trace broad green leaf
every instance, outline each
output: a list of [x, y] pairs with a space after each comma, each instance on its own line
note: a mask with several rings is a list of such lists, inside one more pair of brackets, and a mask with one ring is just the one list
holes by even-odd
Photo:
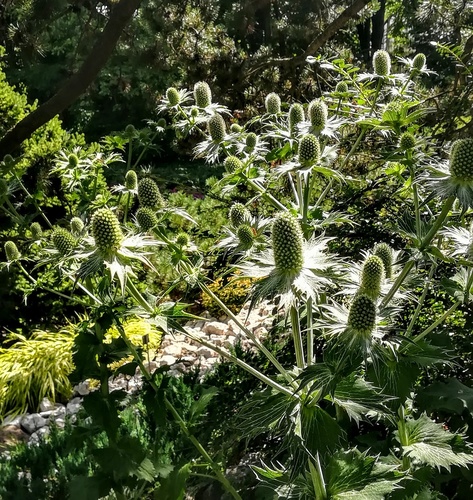
[[436, 382], [427, 387], [420, 390], [416, 396], [416, 402], [420, 408], [427, 411], [438, 410], [447, 410], [461, 415], [466, 409], [473, 415], [473, 389], [464, 385], [455, 378], [451, 378], [445, 382]]

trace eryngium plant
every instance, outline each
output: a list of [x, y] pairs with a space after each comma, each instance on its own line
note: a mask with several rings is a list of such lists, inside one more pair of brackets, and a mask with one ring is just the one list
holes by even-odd
[[34, 222], [30, 225], [30, 229], [32, 237], [34, 240], [38, 240], [42, 238], [43, 233], [41, 225], [37, 222]]
[[303, 234], [299, 223], [295, 217], [288, 213], [281, 213], [274, 220], [272, 228], [272, 246], [274, 254], [275, 265], [278, 270], [290, 273], [297, 273], [302, 269], [303, 261], [303, 253], [302, 249], [303, 243]]
[[460, 182], [470, 184], [473, 180], [473, 139], [460, 139], [454, 143], [451, 149], [450, 162], [450, 172], [452, 176]]
[[224, 166], [227, 172], [232, 173], [240, 169], [243, 165], [243, 163], [235, 156], [228, 156], [224, 161]]
[[171, 106], [175, 106], [180, 103], [181, 98], [179, 93], [177, 89], [173, 87], [169, 87], [166, 92], [166, 96]]
[[63, 228], [59, 227], [52, 232], [51, 238], [54, 246], [59, 253], [64, 256], [68, 254], [73, 250], [76, 245], [76, 240], [74, 236], [70, 232]]
[[311, 166], [319, 162], [320, 156], [320, 144], [318, 140], [314, 135], [310, 134], [305, 134], [302, 138], [299, 145], [299, 161], [302, 166]]
[[118, 220], [115, 214], [108, 208], [100, 208], [93, 214], [91, 224], [91, 230], [96, 246], [102, 254], [107, 254], [117, 249], [120, 245], [123, 239], [123, 234]]
[[390, 279], [392, 277], [393, 257], [393, 250], [388, 244], [384, 243], [376, 244], [373, 251], [374, 255], [380, 258], [383, 264], [386, 278]]
[[367, 257], [363, 265], [362, 270], [360, 289], [360, 293], [364, 294], [373, 300], [376, 300], [380, 297], [381, 287], [385, 277], [385, 271], [383, 263], [380, 257], [373, 255], [368, 257]]
[[369, 338], [373, 332], [376, 326], [376, 304], [372, 298], [364, 294], [356, 295], [350, 307], [348, 319], [348, 326], [358, 335], [363, 338]]
[[249, 250], [253, 245], [254, 239], [254, 235], [253, 230], [249, 224], [243, 224], [238, 227], [237, 231], [237, 235], [240, 241], [241, 248], [244, 250]]
[[81, 218], [77, 217], [73, 217], [70, 222], [70, 224], [71, 230], [74, 235], [79, 235], [83, 232], [84, 228], [84, 223]]
[[208, 121], [208, 127], [209, 133], [211, 137], [214, 142], [220, 142], [224, 139], [226, 132], [226, 127], [225, 122], [222, 116], [218, 114], [214, 114]]
[[269, 94], [268, 94], [265, 100], [265, 104], [266, 112], [270, 114], [279, 114], [281, 111], [281, 100], [277, 93], [271, 93]]
[[211, 105], [212, 100], [212, 96], [210, 86], [205, 82], [197, 82], [194, 86], [194, 98], [196, 105], [200, 108], [205, 108]]
[[320, 99], [316, 99], [309, 104], [308, 113], [312, 128], [313, 131], [317, 133], [321, 132], [325, 127], [327, 123], [328, 113], [328, 109], [326, 104]]
[[144, 231], [149, 231], [158, 224], [158, 220], [155, 213], [153, 209], [146, 207], [140, 207], [136, 213], [136, 219], [140, 227]]
[[389, 53], [383, 50], [377, 50], [373, 56], [373, 65], [374, 71], [378, 76], [385, 77], [390, 75], [391, 67], [391, 59]]
[[238, 227], [251, 219], [251, 215], [249, 211], [243, 204], [239, 203], [234, 203], [230, 209], [229, 214], [229, 218], [232, 225], [236, 230]]
[[127, 190], [135, 190], [137, 187], [138, 181], [136, 172], [134, 170], [130, 170], [126, 172], [125, 179], [125, 186]]
[[17, 260], [21, 257], [21, 255], [16, 245], [13, 241], [7, 241], [4, 246], [5, 253], [7, 258], [7, 261], [10, 262]]
[[289, 128], [291, 133], [294, 133], [298, 124], [304, 121], [305, 116], [304, 115], [304, 110], [301, 104], [297, 103], [293, 103], [290, 108], [288, 113], [289, 123]]
[[164, 205], [164, 201], [162, 197], [161, 193], [155, 181], [150, 178], [142, 178], [138, 184], [138, 197], [141, 207], [148, 207], [153, 209], [158, 208], [162, 208]]

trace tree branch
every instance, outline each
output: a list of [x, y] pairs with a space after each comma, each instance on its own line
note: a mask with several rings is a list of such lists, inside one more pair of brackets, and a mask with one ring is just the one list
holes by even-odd
[[6, 154], [14, 152], [32, 133], [70, 105], [85, 92], [108, 60], [114, 49], [123, 30], [131, 19], [134, 13], [140, 4], [142, 0], [122, 0], [113, 7], [109, 20], [89, 55], [80, 68], [58, 91], [54, 96], [20, 121], [0, 139], [0, 159]]
[[371, 0], [356, 0], [348, 7], [333, 21], [328, 25], [324, 31], [311, 42], [303, 54], [290, 58], [278, 58], [267, 60], [254, 66], [247, 74], [247, 77], [265, 68], [273, 66], [296, 66], [305, 62], [306, 58], [314, 54], [322, 47], [342, 28], [362, 10]]

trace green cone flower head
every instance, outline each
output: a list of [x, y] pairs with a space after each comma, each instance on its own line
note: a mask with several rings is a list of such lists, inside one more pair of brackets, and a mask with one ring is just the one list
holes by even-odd
[[387, 51], [381, 50], [377, 50], [373, 56], [373, 66], [374, 70], [377, 75], [382, 77], [389, 76], [391, 68], [391, 61], [390, 56]]
[[76, 244], [76, 240], [72, 234], [64, 228], [59, 227], [53, 230], [52, 237], [52, 241], [55, 247], [60, 254], [64, 256], [70, 253], [74, 248]]
[[297, 103], [293, 103], [295, 104], [292, 104], [289, 110], [288, 117], [289, 115], [289, 127], [291, 132], [292, 132], [296, 129], [297, 125], [303, 121], [304, 121], [304, 110], [301, 104]]
[[19, 259], [21, 255], [16, 245], [13, 241], [7, 241], [4, 246], [4, 248], [8, 263]]
[[175, 106], [179, 104], [181, 99], [180, 96], [179, 92], [176, 88], [172, 87], [169, 87], [166, 92], [166, 96], [171, 106]]
[[125, 179], [125, 186], [127, 190], [136, 190], [138, 181], [136, 172], [134, 170], [130, 170], [126, 172]]
[[288, 213], [281, 213], [275, 219], [272, 228], [272, 245], [276, 269], [284, 272], [293, 273], [297, 273], [302, 269], [303, 263], [303, 234], [299, 222], [295, 217]]
[[239, 169], [244, 165], [242, 163], [237, 157], [233, 156], [228, 156], [224, 161], [224, 166], [227, 172], [234, 172]]
[[374, 330], [376, 325], [376, 306], [374, 301], [366, 295], [362, 294], [355, 296], [350, 308], [348, 318], [348, 326], [352, 328], [357, 333], [366, 338], [370, 337]]
[[363, 265], [361, 279], [360, 292], [375, 300], [379, 297], [382, 283], [385, 277], [385, 272], [382, 260], [377, 255], [372, 255], [366, 259]]
[[265, 108], [267, 113], [272, 114], [277, 114], [281, 112], [281, 100], [277, 93], [271, 93], [269, 94], [268, 94], [265, 100]]
[[167, 123], [165, 118], [161, 117], [163, 118], [159, 118], [159, 120], [157, 122], [157, 126], [162, 128], [166, 128]]
[[72, 233], [76, 235], [80, 235], [82, 232], [84, 228], [84, 222], [78, 217], [73, 217], [70, 222], [70, 225]]
[[304, 166], [310, 166], [318, 162], [320, 158], [320, 144], [318, 140], [314, 135], [310, 134], [305, 134], [302, 138], [299, 145], [299, 162]]
[[243, 249], [247, 250], [251, 248], [253, 244], [254, 240], [254, 235], [253, 230], [250, 225], [246, 224], [241, 224], [237, 231], [237, 235]]
[[146, 207], [142, 207], [138, 209], [136, 214], [136, 218], [139, 225], [143, 231], [148, 231], [157, 225], [158, 221], [155, 213], [152, 208]]
[[418, 72], [422, 71], [425, 67], [426, 63], [426, 57], [423, 53], [419, 53], [414, 57], [412, 65], [413, 69], [414, 70]]
[[383, 264], [386, 278], [392, 278], [393, 254], [393, 250], [388, 244], [384, 243], [380, 243], [375, 245], [373, 253], [376, 256], [380, 258]]
[[400, 140], [400, 148], [403, 150], [408, 150], [414, 148], [416, 144], [416, 140], [413, 134], [409, 132], [406, 132], [401, 135]]
[[77, 155], [73, 153], [68, 156], [69, 167], [74, 168], [78, 166], [79, 160]]
[[161, 194], [159, 189], [155, 181], [150, 178], [142, 178], [138, 184], [138, 196], [141, 207], [162, 208], [164, 205], [164, 201]]
[[33, 240], [37, 240], [41, 239], [43, 234], [41, 226], [38, 222], [34, 222], [30, 225], [30, 229], [32, 236]]
[[343, 81], [339, 82], [338, 82], [335, 88], [335, 92], [339, 93], [343, 93], [343, 94], [348, 92], [348, 86], [347, 82]]
[[234, 133], [238, 133], [242, 132], [243, 128], [238, 124], [236, 123], [232, 123], [230, 127], [230, 131]]
[[181, 247], [185, 247], [189, 245], [190, 241], [190, 238], [188, 234], [184, 232], [181, 232], [177, 235], [176, 240], [176, 244]]
[[320, 99], [314, 99], [309, 105], [308, 112], [312, 127], [316, 132], [320, 132], [325, 128], [327, 121], [328, 113], [328, 109], [325, 103]]
[[224, 138], [226, 133], [226, 129], [225, 122], [222, 116], [218, 114], [215, 114], [209, 119], [208, 124], [208, 129], [211, 137], [213, 141], [217, 142], [221, 142]]
[[257, 137], [255, 133], [251, 132], [246, 136], [246, 146], [251, 150], [255, 148], [257, 143]]
[[13, 166], [14, 162], [14, 158], [10, 154], [6, 154], [3, 158], [3, 163], [4, 161], [5, 165], [9, 167]]
[[212, 101], [212, 97], [211, 90], [209, 86], [206, 82], [197, 82], [194, 86], [194, 97], [196, 105], [200, 108], [205, 108], [210, 105]]
[[251, 215], [249, 211], [243, 204], [239, 203], [235, 203], [230, 209], [229, 214], [229, 218], [231, 223], [234, 228], [238, 228], [238, 227], [251, 219]]
[[198, 117], [199, 113], [199, 111], [198, 107], [194, 106], [193, 106], [190, 113], [193, 118], [194, 118]]
[[468, 183], [473, 182], [473, 139], [458, 139], [452, 146], [450, 156], [450, 170], [451, 176], [463, 182]]
[[125, 135], [129, 138], [135, 137], [134, 136], [136, 132], [136, 128], [132, 124], [128, 124], [125, 129]]
[[119, 222], [115, 214], [109, 208], [101, 208], [96, 210], [92, 217], [92, 226], [91, 231], [98, 249], [103, 253], [107, 253], [119, 247], [123, 237]]

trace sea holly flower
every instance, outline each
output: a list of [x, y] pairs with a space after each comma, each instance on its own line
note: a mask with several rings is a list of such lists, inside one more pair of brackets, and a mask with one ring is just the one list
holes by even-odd
[[166, 90], [165, 96], [161, 99], [160, 104], [156, 107], [159, 114], [167, 110], [173, 111], [177, 111], [179, 107], [184, 105], [191, 100], [191, 96], [190, 92], [185, 89], [178, 90], [173, 87], [171, 87]]
[[232, 225], [236, 229], [241, 225], [251, 220], [251, 215], [249, 211], [243, 204], [239, 203], [234, 203], [230, 209], [229, 214], [229, 218]]
[[448, 164], [445, 162], [439, 162], [429, 166], [430, 173], [425, 178], [429, 187], [435, 191], [442, 198], [449, 198], [454, 195], [463, 207], [473, 207], [473, 139], [458, 139], [452, 146], [450, 152], [450, 158]]
[[267, 113], [270, 114], [279, 114], [281, 111], [281, 100], [278, 94], [277, 94], [273, 92], [273, 93], [268, 94], [265, 100], [265, 108]]
[[41, 225], [37, 222], [33, 222], [30, 226], [30, 230], [32, 237], [33, 240], [38, 241], [42, 239], [43, 233]]
[[393, 249], [386, 243], [379, 243], [375, 245], [373, 250], [373, 254], [381, 259], [383, 264], [386, 278], [391, 279], [393, 272]]
[[315, 298], [325, 287], [331, 283], [331, 278], [341, 269], [339, 260], [327, 252], [327, 245], [329, 238], [319, 237], [311, 238], [308, 242], [303, 238], [302, 231], [297, 218], [288, 213], [280, 213], [274, 220], [272, 229], [271, 248], [249, 254], [245, 261], [237, 266], [245, 277], [259, 278], [252, 291], [252, 303], [254, 304], [265, 298], [280, 297], [280, 305], [285, 308], [295, 303], [302, 298]]
[[16, 261], [20, 259], [21, 255], [16, 245], [13, 241], [7, 241], [4, 246], [5, 253], [7, 258], [8, 263]]
[[51, 236], [52, 243], [61, 256], [66, 256], [72, 252], [76, 245], [76, 240], [74, 236], [70, 232], [63, 228], [57, 227], [53, 232]]
[[205, 108], [211, 105], [212, 101], [212, 97], [211, 90], [209, 86], [206, 82], [200, 81], [202, 82], [197, 82], [194, 86], [194, 98], [196, 105], [200, 108]]
[[184, 232], [180, 232], [176, 237], [175, 243], [179, 246], [182, 247], [187, 247], [190, 243], [190, 238], [188, 234]]
[[73, 217], [70, 222], [70, 224], [71, 230], [74, 235], [81, 235], [84, 229], [84, 223], [81, 218], [77, 217]]
[[222, 116], [218, 114], [214, 114], [209, 120], [208, 123], [208, 127], [209, 133], [213, 141], [218, 142], [222, 142], [225, 136], [226, 132], [226, 127], [225, 122]]
[[328, 116], [328, 109], [326, 104], [320, 99], [314, 99], [309, 105], [308, 110], [308, 114], [311, 125], [313, 131], [318, 134], [326, 127]]
[[142, 207], [137, 210], [136, 215], [136, 220], [141, 229], [146, 232], [149, 231], [158, 224], [158, 220], [155, 213], [151, 208], [147, 207]]
[[314, 135], [310, 134], [305, 134], [302, 138], [299, 144], [299, 160], [300, 164], [304, 167], [309, 167], [319, 162], [320, 158], [320, 144], [318, 140]]
[[123, 234], [121, 230], [119, 222], [115, 214], [109, 208], [101, 208], [96, 211], [93, 216], [91, 222], [91, 232], [96, 244], [97, 248], [105, 255], [116, 250], [120, 245], [123, 239]]
[[373, 300], [377, 300], [381, 293], [381, 287], [384, 281], [385, 273], [383, 262], [377, 255], [373, 255], [366, 258], [363, 264], [361, 276], [361, 282], [359, 290], [359, 293], [364, 294]]
[[348, 83], [344, 81], [341, 81], [337, 83], [335, 89], [335, 93], [340, 94], [347, 94], [349, 90]]
[[412, 69], [418, 72], [422, 72], [425, 68], [426, 64], [426, 56], [422, 53], [418, 53], [414, 58], [412, 62]]
[[158, 186], [154, 180], [150, 178], [142, 178], [138, 184], [137, 192], [139, 201], [142, 207], [157, 208], [162, 208], [165, 204]]
[[134, 170], [130, 170], [126, 172], [125, 179], [125, 187], [129, 192], [136, 190], [137, 188], [138, 181], [136, 172]]
[[372, 297], [365, 294], [362, 294], [355, 296], [349, 310], [347, 325], [355, 334], [365, 338], [369, 338], [375, 330], [376, 324], [376, 305]]
[[292, 135], [297, 129], [297, 125], [302, 122], [303, 122], [305, 118], [304, 114], [304, 110], [301, 104], [297, 103], [291, 104], [288, 114], [289, 130]]
[[413, 134], [409, 132], [406, 132], [401, 135], [399, 142], [399, 145], [401, 150], [408, 150], [413, 149], [416, 145], [416, 140]]
[[373, 67], [374, 71], [378, 76], [385, 77], [389, 76], [391, 71], [391, 59], [389, 53], [383, 50], [379, 50], [374, 53], [373, 58]]
[[237, 157], [233, 156], [228, 156], [224, 161], [224, 165], [225, 169], [228, 173], [232, 173], [239, 170], [243, 167], [243, 164]]
[[237, 231], [237, 235], [240, 242], [240, 245], [243, 250], [249, 250], [253, 246], [255, 234], [252, 227], [248, 224], [243, 224], [238, 227]]

